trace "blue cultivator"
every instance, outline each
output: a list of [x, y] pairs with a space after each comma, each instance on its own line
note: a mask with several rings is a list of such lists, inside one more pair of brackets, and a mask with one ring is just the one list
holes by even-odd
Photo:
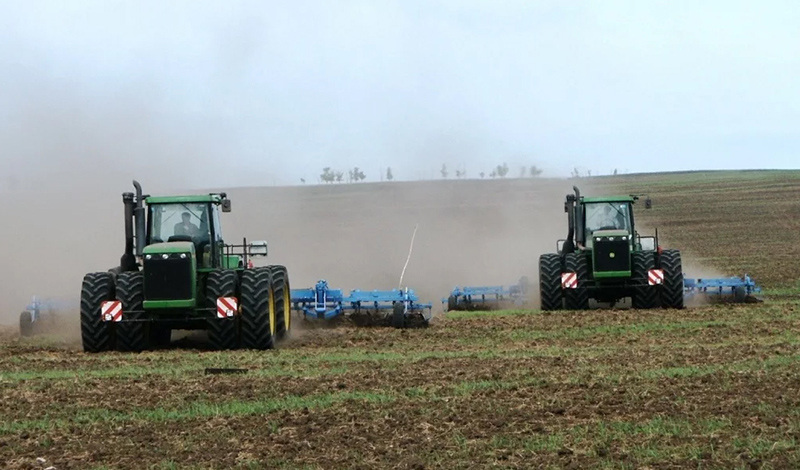
[[732, 300], [737, 303], [744, 302], [759, 302], [759, 300], [753, 295], [762, 291], [747, 274], [742, 278], [738, 277], [722, 278], [690, 278], [684, 275], [684, 298], [690, 299], [698, 295], [703, 295], [722, 300]]
[[418, 298], [412, 289], [402, 289], [363, 291], [354, 288], [347, 297], [341, 289], [330, 289], [326, 280], [319, 280], [312, 289], [291, 289], [293, 309], [303, 314], [305, 319], [330, 320], [343, 317], [348, 314], [359, 323], [386, 323], [387, 319], [393, 327], [400, 328], [415, 326], [427, 326], [431, 316], [431, 304], [419, 303]]
[[56, 320], [56, 316], [59, 311], [64, 312], [77, 311], [78, 306], [73, 303], [50, 300], [43, 300], [34, 296], [31, 301], [20, 314], [19, 323], [21, 336], [31, 336], [43, 333], [48, 330], [48, 326], [53, 327]]
[[447, 299], [441, 299], [446, 311], [467, 310], [488, 310], [506, 307], [520, 307], [526, 304], [529, 299], [530, 284], [527, 277], [522, 277], [518, 284], [510, 286], [455, 287]]

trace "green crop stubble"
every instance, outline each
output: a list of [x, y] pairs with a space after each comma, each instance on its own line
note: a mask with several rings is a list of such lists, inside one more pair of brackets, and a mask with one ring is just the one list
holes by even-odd
[[[547, 384], [558, 384], [558, 380], [553, 377], [543, 378], [523, 375], [512, 380], [497, 380], [467, 381], [453, 384], [425, 387], [416, 387], [380, 392], [360, 391], [333, 393], [308, 396], [290, 396], [274, 399], [268, 398], [251, 401], [240, 401], [236, 400], [220, 403], [195, 402], [187, 406], [171, 409], [158, 408], [149, 410], [116, 411], [105, 409], [94, 409], [81, 411], [68, 418], [46, 418], [35, 420], [12, 421], [0, 423], [0, 435], [32, 430], [44, 430], [75, 425], [135, 421], [159, 422], [220, 416], [230, 417], [272, 413], [278, 411], [306, 408], [323, 408], [348, 400], [359, 400], [369, 403], [386, 403], [403, 398], [437, 400], [450, 397], [468, 397], [486, 390], [515, 389], [521, 387], [537, 387]], [[699, 377], [719, 373], [743, 373], [755, 371], [763, 371], [795, 366], [800, 356], [773, 356], [763, 360], [749, 360], [734, 364], [724, 364], [706, 367], [655, 369], [623, 374], [603, 374], [592, 368], [587, 368], [582, 372], [593, 372], [591, 379], [596, 383], [618, 384], [631, 379], [654, 380], [664, 377]], [[566, 384], [585, 382], [580, 376], [570, 375], [560, 381]]]

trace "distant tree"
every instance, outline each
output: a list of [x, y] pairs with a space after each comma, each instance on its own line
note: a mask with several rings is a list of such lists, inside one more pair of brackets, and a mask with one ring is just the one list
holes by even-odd
[[616, 176], [618, 175], [618, 170], [615, 168], [613, 172], [613, 175]]
[[532, 177], [538, 177], [542, 172], [543, 171], [536, 166], [537, 165], [532, 165], [529, 170], [531, 178]]
[[496, 175], [502, 178], [504, 178], [507, 174], [509, 170], [508, 166], [505, 162], [503, 165], [498, 165], [495, 170]]
[[588, 170], [587, 172], [587, 176], [590, 177], [591, 177], [591, 170]]
[[492, 171], [489, 176], [492, 178], [496, 178], [498, 174], [497, 175], [497, 171], [496, 169]]
[[321, 176], [320, 177], [323, 182], [327, 183], [331, 183], [335, 180], [335, 175], [333, 171], [332, 171], [330, 167], [325, 167]]
[[446, 164], [442, 164], [440, 171], [441, 174], [443, 179], [446, 179], [448, 175], [448, 170], [447, 172]]
[[572, 178], [580, 178], [580, 173], [577, 167], [575, 167], [572, 172], [571, 175]]
[[336, 171], [335, 176], [335, 178], [336, 182], [341, 183], [343, 180], [344, 173], [341, 171]]
[[479, 173], [480, 178], [482, 178], [482, 180], [485, 176], [485, 174], [483, 171]]
[[393, 179], [393, 174], [390, 166], [389, 168], [388, 166], [386, 174], [386, 178], [388, 181], [392, 181]]
[[527, 172], [527, 168], [524, 166], [523, 165], [520, 169], [520, 178], [524, 178], [526, 176]]
[[303, 178], [300, 178], [301, 183], [305, 184], [306, 182], [307, 181]]
[[356, 165], [356, 167], [348, 172], [349, 179], [347, 180], [350, 182], [357, 182], [362, 180], [365, 179], [365, 175]]

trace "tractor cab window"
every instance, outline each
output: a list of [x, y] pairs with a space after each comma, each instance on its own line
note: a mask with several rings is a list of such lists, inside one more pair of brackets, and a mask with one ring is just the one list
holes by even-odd
[[175, 241], [191, 241], [197, 244], [210, 240], [210, 231], [208, 221], [208, 204], [200, 203], [177, 203], [173, 204], [159, 204], [151, 206], [151, 219], [152, 223], [150, 235], [151, 243]]
[[588, 237], [593, 232], [599, 230], [622, 230], [631, 231], [630, 214], [630, 205], [626, 202], [614, 202], [610, 203], [587, 203], [585, 206], [585, 225]]

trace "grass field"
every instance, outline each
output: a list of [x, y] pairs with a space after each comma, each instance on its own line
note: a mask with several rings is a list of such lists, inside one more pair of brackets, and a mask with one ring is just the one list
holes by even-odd
[[[518, 311], [451, 313], [421, 331], [355, 327], [309, 328], [297, 320], [292, 338], [279, 349], [264, 353], [241, 351], [223, 353], [193, 348], [194, 343], [177, 344], [173, 349], [130, 355], [115, 353], [87, 356], [56, 337], [18, 339], [10, 328], [0, 338], [0, 460], [6, 468], [106, 469], [429, 468], [610, 468], [800, 469], [800, 302], [797, 232], [800, 227], [800, 172], [622, 176], [591, 181], [603, 191], [649, 192], [656, 205], [640, 219], [710, 269], [729, 274], [749, 272], [768, 290], [761, 304], [712, 305], [682, 310], [558, 312]], [[206, 375], [205, 368], [246, 368], [242, 374]]]

